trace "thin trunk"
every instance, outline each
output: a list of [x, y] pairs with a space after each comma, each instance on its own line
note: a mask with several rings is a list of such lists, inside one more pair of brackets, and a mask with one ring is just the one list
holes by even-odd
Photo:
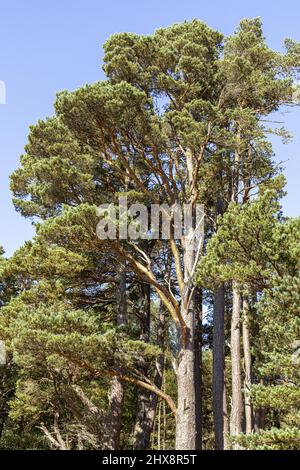
[[[231, 328], [231, 358], [232, 380], [231, 414], [230, 419], [230, 435], [235, 436], [242, 432], [242, 411], [243, 407], [242, 392], [241, 369], [240, 334], [241, 298], [239, 286], [234, 279], [232, 287], [233, 297]], [[239, 199], [239, 193], [241, 153], [241, 131], [239, 123], [237, 127], [236, 143], [234, 161], [233, 177], [232, 202], [238, 203]], [[234, 443], [233, 448], [237, 450], [240, 447]]]
[[[259, 408], [261, 409], [256, 409], [254, 415], [254, 428], [255, 432], [259, 432], [260, 430], [265, 428], [265, 426], [266, 410], [263, 408]], [[260, 381], [260, 385], [264, 385], [264, 382], [262, 378]]]
[[213, 323], [213, 382], [212, 386], [213, 390], [213, 407], [214, 423], [215, 445], [215, 450], [224, 450], [224, 374], [225, 358], [224, 335], [224, 323], [225, 301], [225, 288], [223, 283], [217, 290], [215, 296]]
[[[252, 373], [251, 354], [249, 320], [249, 301], [246, 293], [243, 298], [243, 310], [242, 327], [243, 343], [244, 365], [244, 372], [245, 376], [244, 381], [244, 392], [245, 414], [245, 430], [246, 434], [251, 434], [253, 430], [253, 412], [250, 393], [252, 384]], [[244, 188], [243, 203], [247, 203], [249, 200], [249, 193], [250, 183], [248, 178], [244, 182]], [[251, 154], [252, 150], [250, 146], [249, 151], [249, 158], [251, 161]]]
[[[166, 435], [167, 428], [166, 409], [166, 403], [164, 400], [163, 405], [163, 450], [166, 450]], [[166, 378], [164, 374], [163, 379], [162, 387], [165, 394], [166, 392]], [[165, 357], [164, 359], [164, 370], [165, 368]]]
[[[228, 424], [226, 396], [225, 381], [225, 319], [225, 286], [223, 282], [218, 288], [215, 293], [214, 300], [213, 329], [213, 369], [212, 382], [213, 404], [214, 427], [215, 445], [215, 450], [225, 450], [226, 433], [229, 431], [226, 427], [226, 419]], [[222, 182], [223, 166], [223, 160], [221, 157], [220, 165], [219, 180], [220, 188], [216, 203], [216, 218], [224, 213], [223, 180]]]
[[229, 433], [229, 424], [228, 413], [227, 400], [226, 385], [224, 385], [223, 394], [223, 426], [224, 446], [224, 450], [230, 450]]
[[[0, 374], [1, 372], [0, 381], [0, 396], [1, 400], [0, 405], [0, 439], [1, 439], [5, 424], [9, 414], [9, 400], [13, 397], [14, 393], [14, 389], [8, 390], [6, 385], [10, 383], [9, 371], [9, 367], [3, 365], [4, 360], [0, 365]], [[1, 350], [0, 353], [1, 355]]]
[[62, 437], [59, 427], [58, 422], [59, 414], [55, 412], [54, 419], [53, 430], [51, 433], [48, 429], [42, 422], [40, 426], [37, 427], [42, 430], [50, 445], [50, 446], [55, 448], [58, 450], [70, 450], [70, 447], [68, 439], [68, 434], [65, 439], [65, 441]]
[[239, 199], [240, 180], [240, 176], [241, 154], [241, 141], [242, 137], [240, 125], [238, 123], [237, 125], [237, 129], [235, 146], [234, 157], [234, 163], [232, 177], [232, 187], [231, 202], [236, 203], [238, 203]]
[[[141, 390], [138, 397], [137, 413], [133, 436], [133, 450], [143, 450], [149, 448], [151, 435], [155, 421], [158, 399], [157, 394]], [[157, 332], [157, 345], [161, 348], [162, 352], [159, 355], [156, 361], [153, 382], [160, 389], [162, 385], [164, 365], [164, 351], [163, 353], [164, 343], [165, 316], [163, 303], [160, 304]], [[150, 295], [149, 298], [149, 312], [146, 314], [147, 318], [150, 314]], [[149, 338], [149, 333], [148, 335], [144, 332], [145, 337]]]
[[257, 433], [261, 430], [265, 428], [265, 417], [266, 413], [265, 409], [262, 408], [260, 409], [255, 410], [254, 419], [254, 429]]
[[[157, 394], [153, 393], [147, 393], [147, 390], [145, 395], [140, 394], [138, 400], [138, 408], [134, 430], [133, 437], [133, 450], [144, 450], [149, 448], [151, 438], [151, 434], [153, 429], [156, 415], [157, 408], [158, 398]], [[162, 358], [158, 358], [156, 365], [156, 370], [154, 380], [154, 384], [160, 389], [162, 384], [163, 370], [163, 354]]]
[[195, 292], [195, 302], [194, 306], [196, 319], [195, 317], [196, 324], [195, 327], [196, 328], [195, 337], [195, 383], [196, 405], [197, 433], [196, 448], [201, 451], [202, 447], [202, 434], [203, 430], [202, 411], [202, 368], [202, 333], [203, 335], [202, 326], [203, 315], [202, 306], [202, 290], [196, 287]]
[[[149, 417], [150, 403], [150, 392], [144, 389], [139, 389], [138, 392], [135, 424], [133, 434], [133, 450], [142, 450], [147, 448], [150, 435], [149, 429], [150, 423]], [[139, 307], [140, 322], [141, 326], [140, 341], [149, 342], [150, 336], [150, 288], [149, 284], [141, 284], [141, 301]], [[148, 364], [141, 358], [140, 368], [143, 375], [147, 376]]]
[[133, 436], [133, 450], [144, 450], [148, 448], [151, 433], [152, 425], [152, 410], [150, 406], [150, 392], [142, 389], [138, 391], [137, 403], [136, 418], [134, 427]]
[[157, 440], [157, 449], [160, 450], [161, 450], [161, 412], [162, 402], [160, 399], [159, 403], [158, 418], [158, 423]]
[[[231, 406], [230, 429], [231, 436], [237, 436], [242, 430], [242, 410], [243, 406], [242, 395], [241, 370], [240, 338], [240, 323], [241, 301], [240, 291], [238, 286], [234, 280], [233, 285], [233, 302], [231, 326], [231, 357], [232, 379], [232, 401]], [[239, 446], [233, 446], [237, 449]]]
[[141, 329], [140, 340], [142, 341], [149, 342], [150, 338], [150, 323], [151, 307], [150, 294], [151, 296], [150, 285], [148, 284], [142, 284], [141, 287], [141, 303], [139, 309], [140, 307], [140, 319]]
[[245, 430], [246, 434], [250, 434], [253, 430], [253, 416], [251, 400], [250, 393], [252, 382], [251, 352], [250, 345], [249, 320], [249, 303], [247, 298], [243, 298], [243, 320], [242, 324], [243, 340], [244, 364], [244, 371], [245, 375], [244, 384], [244, 390], [245, 412]]
[[[106, 424], [103, 439], [103, 449], [112, 450], [116, 450], [119, 448], [120, 438], [121, 424], [124, 396], [124, 384], [118, 377], [114, 377], [111, 382], [111, 386], [109, 402], [109, 410], [106, 416]], [[122, 267], [118, 274], [119, 280], [116, 292], [117, 308], [117, 322], [118, 326], [125, 326], [127, 323], [127, 309], [126, 286], [126, 272]]]

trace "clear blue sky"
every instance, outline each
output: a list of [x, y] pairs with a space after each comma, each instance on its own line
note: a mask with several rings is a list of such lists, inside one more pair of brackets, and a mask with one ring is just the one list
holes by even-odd
[[[300, 0], [271, 1], [255, 0], [122, 0], [12, 0], [8, 1], [0, 0], [0, 80], [5, 81], [7, 90], [7, 105], [0, 105], [0, 217], [1, 223], [0, 242], [8, 256], [27, 239], [31, 238], [33, 231], [31, 224], [14, 211], [9, 190], [9, 175], [18, 165], [18, 160], [26, 141], [29, 125], [53, 113], [52, 107], [56, 92], [63, 89], [73, 89], [85, 83], [103, 78], [101, 68], [102, 50], [101, 46], [108, 36], [115, 32], [128, 31], [139, 33], [150, 33], [156, 28], [189, 19], [198, 18], [226, 34], [231, 34], [241, 18], [248, 17], [262, 16], [265, 27], [265, 35], [270, 45], [277, 49], [281, 49], [283, 37], [291, 37], [300, 41], [299, 17], [300, 13]], [[300, 109], [295, 109], [289, 113], [281, 116], [295, 136], [293, 143], [285, 147], [276, 141], [275, 146], [278, 160], [287, 160], [285, 164], [289, 195], [283, 203], [286, 214], [295, 216], [300, 214], [300, 182], [298, 177], [300, 172]]]

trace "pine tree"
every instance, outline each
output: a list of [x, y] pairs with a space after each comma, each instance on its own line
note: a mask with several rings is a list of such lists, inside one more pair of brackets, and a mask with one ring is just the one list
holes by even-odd
[[[193, 211], [199, 201], [211, 208], [221, 196], [225, 212], [232, 201], [225, 223], [216, 235], [222, 238], [223, 255], [229, 246], [226, 221], [238, 215], [241, 225], [244, 213], [238, 204], [242, 194], [246, 201], [254, 188], [276, 173], [270, 159], [272, 151], [265, 137], [268, 131], [260, 120], [284, 103], [292, 103], [294, 99], [293, 70], [298, 63], [298, 45], [289, 40], [286, 54], [278, 54], [267, 47], [263, 38], [261, 22], [257, 19], [243, 21], [235, 35], [224, 42], [222, 35], [196, 20], [161, 29], [148, 37], [125, 33], [113, 35], [105, 45], [104, 69], [108, 80], [88, 85], [73, 92], [60, 92], [55, 103], [55, 116], [32, 126], [20, 168], [12, 175], [11, 185], [17, 210], [37, 223], [37, 237], [14, 255], [6, 270], [18, 278], [20, 295], [4, 308], [0, 318], [2, 331], [25, 378], [21, 380], [15, 405], [26, 408], [31, 377], [25, 377], [31, 360], [35, 363], [35, 374], [51, 383], [45, 397], [54, 396], [57, 381], [66, 388], [66, 401], [56, 405], [62, 407], [62, 417], [47, 407], [47, 423], [38, 424], [50, 445], [57, 448], [68, 448], [103, 445], [103, 430], [89, 425], [67, 399], [70, 387], [81, 404], [98, 423], [104, 415], [102, 402], [89, 387], [91, 377], [100, 383], [113, 379], [112, 397], [117, 386], [119, 392], [112, 448], [118, 446], [124, 397], [128, 391], [121, 385], [125, 382], [139, 387], [142, 401], [142, 389], [163, 399], [176, 416], [176, 448], [184, 450], [201, 448], [201, 350], [199, 338], [201, 305], [194, 276], [201, 246], [192, 229], [177, 241], [172, 235], [164, 241], [122, 240], [98, 240], [97, 235], [97, 205], [104, 203], [115, 203], [120, 195], [126, 195], [130, 202], [142, 202], [149, 208], [150, 204], [191, 204]], [[136, 283], [150, 291], [168, 314], [168, 326], [172, 333], [168, 348], [173, 351], [177, 383], [177, 404], [171, 394], [165, 393], [153, 367], [147, 366], [160, 360], [162, 343], [149, 334], [149, 302], [143, 313], [147, 326], [142, 322], [137, 326], [136, 315], [123, 322], [120, 307], [126, 295], [130, 303]], [[232, 392], [237, 413], [232, 423], [235, 434], [241, 430], [241, 374], [239, 356], [239, 330], [242, 284], [253, 284], [245, 277], [252, 265], [240, 264], [239, 271], [226, 271], [226, 265], [212, 274], [213, 287], [234, 280], [234, 306], [236, 325], [231, 339], [235, 357], [235, 375], [239, 382]], [[116, 306], [115, 300], [120, 268], [128, 281]], [[268, 278], [255, 270], [255, 282], [263, 284]], [[207, 186], [217, 180], [216, 196]], [[74, 432], [74, 419], [80, 425], [81, 433]], [[171, 255], [167, 273], [165, 260]], [[204, 278], [206, 283], [210, 270], [210, 264]], [[225, 329], [221, 317], [220, 330]], [[142, 356], [143, 367], [137, 364]], [[130, 313], [136, 310], [136, 301]], [[38, 384], [38, 396], [42, 394]]]
[[[261, 196], [243, 206], [231, 205], [220, 223], [218, 231], [208, 244], [207, 255], [200, 264], [199, 279], [207, 285], [213, 285], [234, 280], [241, 286], [244, 299], [249, 299], [249, 292], [258, 296], [258, 302], [253, 303], [248, 311], [249, 332], [251, 341], [249, 346], [255, 363], [251, 372], [255, 377], [255, 384], [251, 384], [250, 390], [245, 390], [245, 400], [250, 392], [251, 404], [256, 410], [266, 409], [270, 429], [262, 430], [257, 434], [242, 435], [233, 441], [246, 448], [270, 449], [297, 448], [297, 421], [290, 420], [293, 426], [289, 426], [289, 419], [291, 415], [295, 417], [298, 397], [298, 371], [295, 351], [297, 334], [299, 334], [297, 316], [299, 307], [297, 287], [299, 271], [299, 219], [284, 220], [280, 211], [279, 197], [283, 194], [284, 178], [278, 177], [275, 181], [261, 188]], [[283, 299], [289, 300], [284, 308]], [[245, 370], [245, 380], [249, 371]], [[292, 400], [285, 400], [290, 395]]]

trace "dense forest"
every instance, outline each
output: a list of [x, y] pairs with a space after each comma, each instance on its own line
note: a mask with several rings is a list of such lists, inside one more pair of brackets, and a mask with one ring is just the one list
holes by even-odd
[[[286, 218], [281, 207], [286, 181], [272, 147], [273, 135], [287, 143], [291, 137], [287, 129], [277, 126], [277, 111], [299, 104], [298, 79], [300, 63], [300, 44], [286, 38], [284, 52], [276, 52], [267, 45], [260, 18], [242, 20], [232, 36], [226, 37], [198, 20], [176, 24], [144, 36], [131, 33], [113, 34], [104, 45], [104, 71], [107, 79], [57, 94], [54, 115], [31, 126], [19, 167], [11, 176], [11, 189], [16, 210], [34, 223], [36, 234], [9, 258], [0, 252], [0, 449], [42, 449], [65, 450], [80, 449], [283, 450], [300, 449], [300, 218]], [[174, 212], [170, 212], [171, 229], [168, 237], [98, 238], [99, 205], [117, 204], [121, 195], [131, 204], [142, 204], [149, 210], [152, 205], [204, 207], [205, 217], [202, 239], [187, 231], [179, 239], [173, 235]]]

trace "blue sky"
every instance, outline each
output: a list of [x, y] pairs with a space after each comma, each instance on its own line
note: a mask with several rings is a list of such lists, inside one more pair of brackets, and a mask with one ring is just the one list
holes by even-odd
[[[97, 0], [12, 0], [8, 1], [0, 0], [0, 79], [6, 83], [7, 105], [0, 105], [0, 218], [1, 222], [0, 243], [9, 255], [34, 233], [31, 223], [16, 213], [13, 207], [9, 190], [9, 175], [18, 165], [19, 157], [26, 142], [29, 125], [53, 113], [53, 104], [56, 93], [63, 89], [74, 89], [83, 84], [104, 78], [101, 70], [102, 44], [113, 32], [128, 31], [144, 34], [150, 33], [157, 28], [197, 17], [225, 34], [231, 34], [241, 18], [260, 16], [264, 22], [265, 32], [269, 45], [281, 50], [283, 38], [290, 37], [300, 41], [300, 31], [299, 26], [300, 4], [298, 0], [270, 1], [213, 0], [209, 1], [195, 0], [113, 0], [107, 1]], [[288, 195], [284, 201], [285, 214], [293, 216], [300, 215], [300, 184], [298, 177], [300, 170], [300, 110], [296, 108], [276, 118], [285, 122], [287, 127], [294, 135], [294, 142], [285, 147], [276, 139], [275, 146], [278, 161], [285, 161], [285, 171], [288, 181]]]

